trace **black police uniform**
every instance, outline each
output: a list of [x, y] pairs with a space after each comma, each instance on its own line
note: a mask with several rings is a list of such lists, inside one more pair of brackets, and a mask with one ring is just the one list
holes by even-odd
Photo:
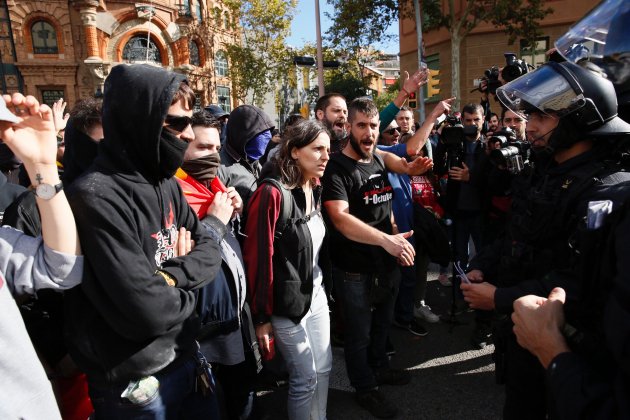
[[[608, 156], [607, 145], [600, 140], [595, 148], [560, 164], [551, 163], [543, 172], [529, 171], [516, 178], [511, 217], [504, 236], [480, 252], [471, 263], [470, 268], [483, 271], [486, 279], [498, 286], [495, 295], [495, 309], [505, 315], [495, 331], [495, 357], [498, 379], [506, 384], [505, 419], [545, 419], [547, 410], [544, 383], [545, 371], [535, 357], [517, 344], [509, 316], [515, 299], [530, 294], [545, 296], [555, 287], [562, 287], [567, 291], [568, 307], [575, 303], [580, 295], [580, 281], [574, 276], [561, 274], [571, 270], [573, 252], [571, 243], [586, 215], [588, 202], [606, 199], [613, 201], [614, 208], [630, 197], [630, 175]], [[530, 184], [528, 188], [518, 187], [524, 185]]]

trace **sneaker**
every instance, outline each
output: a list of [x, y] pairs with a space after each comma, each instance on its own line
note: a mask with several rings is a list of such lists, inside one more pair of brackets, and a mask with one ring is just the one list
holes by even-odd
[[451, 287], [452, 285], [452, 283], [447, 274], [439, 274], [438, 279], [439, 282], [442, 286], [447, 287]]
[[423, 326], [414, 319], [410, 322], [406, 323], [395, 320], [394, 319], [393, 324], [399, 328], [404, 329], [417, 336], [425, 336], [429, 333]]
[[432, 312], [430, 307], [422, 302], [418, 305], [414, 305], [414, 317], [422, 319], [430, 323], [437, 323], [441, 319], [437, 315]]
[[398, 369], [387, 368], [379, 370], [375, 373], [375, 378], [378, 385], [395, 385], [393, 386], [407, 385], [411, 379], [411, 375], [409, 371]]
[[391, 342], [388, 337], [388, 339], [386, 343], [386, 355], [391, 358], [392, 356], [396, 355], [396, 350]]
[[477, 325], [474, 330], [471, 338], [471, 342], [474, 347], [478, 349], [484, 349], [487, 345], [491, 343], [492, 335], [490, 327]]
[[355, 392], [355, 399], [360, 406], [369, 411], [371, 415], [377, 418], [393, 418], [398, 414], [398, 410], [392, 402], [386, 399], [384, 395], [377, 389], [364, 392]]

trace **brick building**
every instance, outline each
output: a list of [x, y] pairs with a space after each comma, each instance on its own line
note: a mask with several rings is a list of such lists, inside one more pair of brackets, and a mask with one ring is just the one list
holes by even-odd
[[[545, 17], [540, 24], [540, 29], [543, 35], [538, 39], [535, 49], [525, 48], [523, 41], [517, 39], [513, 45], [508, 45], [508, 37], [503, 30], [497, 29], [492, 24], [480, 23], [460, 44], [460, 106], [470, 102], [480, 102], [480, 92], [471, 92], [474, 88], [474, 79], [482, 78], [485, 70], [495, 65], [502, 67], [505, 63], [504, 52], [513, 52], [520, 58], [536, 66], [545, 61], [545, 51], [553, 47], [554, 42], [598, 3], [598, 0], [548, 0], [544, 7], [551, 7], [554, 11]], [[427, 114], [437, 100], [451, 97], [451, 63], [451, 45], [449, 31], [444, 28], [423, 33], [424, 55], [430, 69], [439, 69], [440, 93], [426, 100]], [[418, 67], [416, 27], [414, 19], [401, 19], [399, 25], [401, 70], [407, 70], [410, 74]], [[456, 10], [462, 10], [466, 2], [462, 0], [455, 0]], [[496, 104], [491, 107], [494, 112], [500, 111], [500, 105]], [[448, 10], [447, 1], [443, 0], [443, 10]]]
[[227, 60], [223, 49], [225, 44], [238, 42], [239, 34], [236, 25], [237, 20], [219, 0], [157, 0], [142, 2], [127, 0], [47, 0], [43, 1], [15, 0], [1, 0], [0, 5], [0, 83], [3, 93], [20, 92], [31, 95], [48, 104], [63, 96], [71, 108], [78, 99], [93, 95], [102, 89], [104, 80], [113, 65], [148, 61], [187, 75], [191, 86], [198, 94], [199, 106], [217, 102], [229, 112], [233, 105]]

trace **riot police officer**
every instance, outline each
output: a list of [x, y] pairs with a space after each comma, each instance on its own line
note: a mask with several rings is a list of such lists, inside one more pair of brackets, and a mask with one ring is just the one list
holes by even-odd
[[[630, 254], [630, 201], [626, 200], [625, 204], [619, 207], [612, 206], [612, 212], [591, 226], [583, 226], [573, 240], [575, 270], [567, 275], [575, 277], [581, 286], [579, 303], [571, 308], [562, 289], [554, 289], [550, 295], [529, 295], [515, 301], [513, 314], [514, 328], [519, 344], [535, 355], [546, 370], [546, 386], [549, 399], [549, 413], [551, 418], [630, 419], [630, 346], [630, 276], [625, 258]], [[615, 86], [619, 102], [619, 116], [630, 121], [630, 3], [623, 0], [605, 0], [556, 42], [557, 50], [569, 60], [575, 61], [587, 59], [604, 70]], [[627, 135], [624, 141], [615, 141], [627, 153], [630, 139]]]
[[[630, 174], [625, 173], [612, 145], [630, 132], [630, 126], [618, 117], [614, 86], [595, 68], [584, 67], [570, 62], [560, 63], [550, 62], [498, 89], [497, 96], [506, 107], [516, 113], [527, 117], [527, 135], [538, 162], [538, 170], [531, 172], [529, 180], [518, 179], [526, 188], [515, 189], [511, 213], [505, 235], [489, 247], [484, 248], [471, 263], [469, 277], [474, 283], [461, 285], [466, 300], [473, 308], [493, 309], [502, 314], [511, 314], [513, 301], [530, 293], [545, 297], [557, 285], [567, 290], [567, 305], [576, 302], [580, 294], [580, 284], [573, 277], [561, 275], [564, 269], [569, 270], [572, 259], [571, 241], [587, 213], [589, 201], [610, 200], [617, 206], [630, 195]], [[545, 372], [535, 357], [516, 343], [509, 317], [505, 316], [495, 332], [495, 351], [497, 374], [506, 384], [505, 419], [544, 419], [547, 411], [544, 386]]]

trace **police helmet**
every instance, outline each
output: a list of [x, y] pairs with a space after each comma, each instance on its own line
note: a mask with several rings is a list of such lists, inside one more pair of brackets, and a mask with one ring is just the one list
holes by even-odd
[[617, 117], [617, 101], [613, 84], [599, 73], [588, 68], [571, 62], [548, 62], [534, 71], [526, 74], [497, 89], [497, 97], [509, 109], [518, 114], [526, 115], [532, 112], [542, 112], [559, 118], [562, 126], [571, 128], [569, 138], [562, 140], [565, 147], [587, 137], [595, 137], [624, 135], [630, 133], [630, 125]]
[[630, 3], [626, 0], [604, 0], [577, 23], [564, 35], [556, 41], [555, 45], [558, 52], [568, 61], [575, 63], [587, 60], [601, 67], [606, 73], [609, 79], [617, 86], [630, 82]]

